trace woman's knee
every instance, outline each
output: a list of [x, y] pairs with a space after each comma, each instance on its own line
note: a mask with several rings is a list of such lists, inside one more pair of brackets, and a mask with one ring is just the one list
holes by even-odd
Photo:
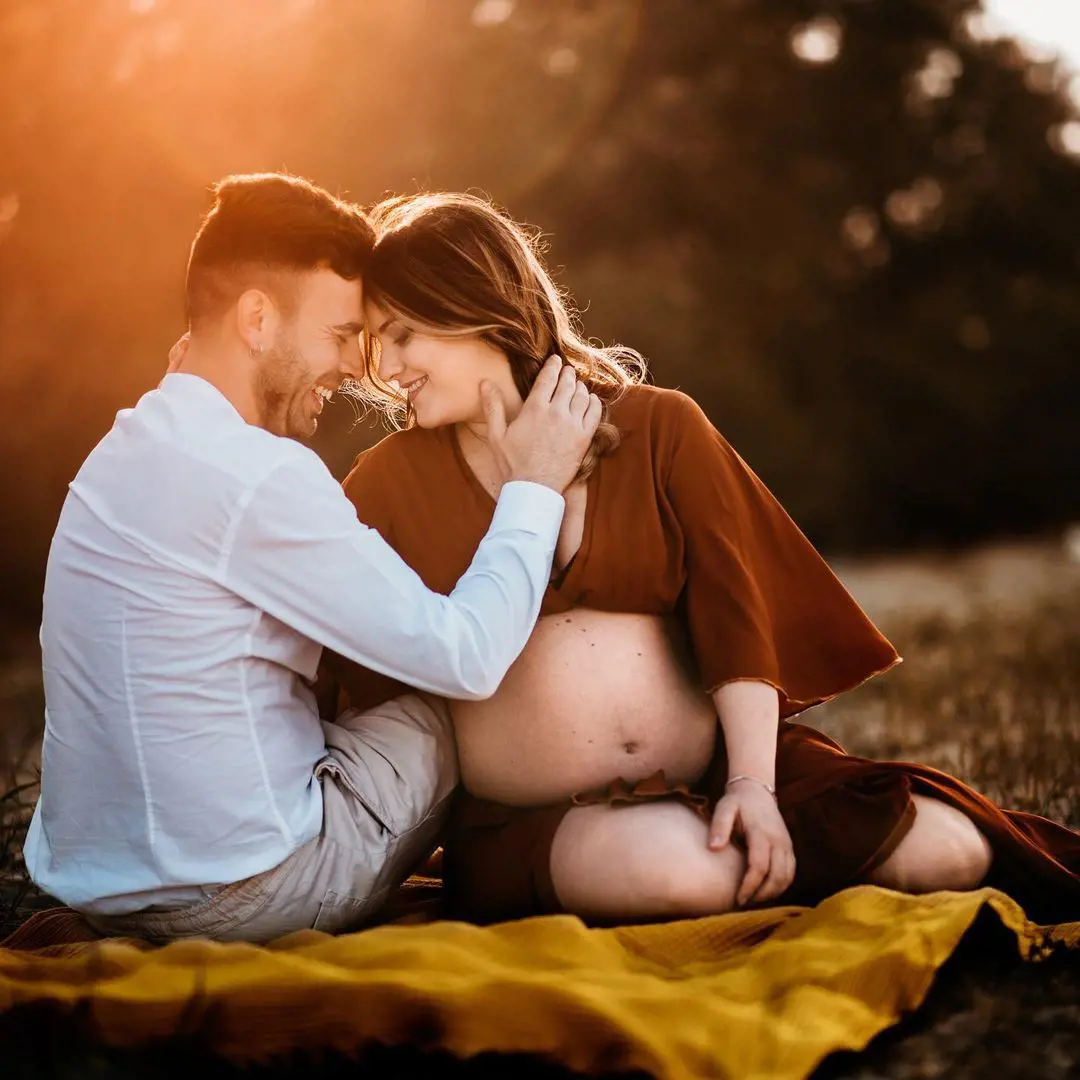
[[870, 882], [899, 890], [919, 893], [943, 890], [962, 891], [978, 887], [987, 875], [992, 861], [992, 851], [986, 838], [969, 817], [956, 808], [933, 798], [914, 796], [916, 815], [914, 825], [892, 854], [870, 877]]
[[712, 851], [706, 846], [707, 838], [703, 837], [700, 850], [696, 847], [679, 854], [669, 866], [666, 881], [662, 887], [666, 914], [675, 917], [692, 917], [727, 913], [736, 909], [736, 896], [746, 868], [746, 861], [741, 849], [732, 844], [719, 851]]
[[576, 808], [563, 821], [553, 843], [551, 862], [553, 884], [563, 906], [574, 914], [631, 918], [679, 918], [723, 913], [732, 910], [746, 862], [740, 850], [733, 845], [717, 853], [707, 849], [708, 827], [688, 808], [674, 804], [617, 808], [599, 807]]

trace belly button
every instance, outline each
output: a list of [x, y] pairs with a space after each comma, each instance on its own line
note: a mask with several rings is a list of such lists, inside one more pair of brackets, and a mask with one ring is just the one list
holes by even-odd
[[629, 756], [637, 753], [640, 745], [634, 741], [624, 743], [624, 750]]

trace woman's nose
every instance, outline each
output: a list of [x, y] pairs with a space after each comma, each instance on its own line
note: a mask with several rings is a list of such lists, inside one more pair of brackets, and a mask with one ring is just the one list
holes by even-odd
[[391, 350], [384, 348], [380, 354], [378, 366], [378, 373], [381, 380], [385, 382], [389, 382], [402, 372], [403, 366], [399, 359], [393, 356]]

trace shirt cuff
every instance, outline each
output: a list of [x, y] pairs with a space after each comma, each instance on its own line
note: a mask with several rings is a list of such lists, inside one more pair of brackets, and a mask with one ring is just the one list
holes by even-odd
[[541, 484], [525, 481], [509, 481], [502, 486], [489, 531], [522, 530], [535, 534], [554, 549], [559, 533], [565, 508], [564, 497], [553, 489]]

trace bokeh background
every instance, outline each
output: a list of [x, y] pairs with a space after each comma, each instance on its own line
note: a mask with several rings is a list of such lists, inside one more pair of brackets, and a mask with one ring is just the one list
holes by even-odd
[[[993, 799], [1080, 827], [1080, 85], [1080, 0], [841, 0], [0, 0], [0, 938], [49, 899], [29, 886], [20, 847], [36, 793], [44, 703], [36, 629], [47, 546], [70, 478], [116, 414], [157, 382], [182, 324], [182, 281], [188, 247], [215, 179], [230, 172], [288, 168], [365, 204], [392, 190], [478, 188], [545, 232], [557, 277], [584, 309], [588, 333], [642, 349], [658, 382], [689, 391], [768, 482], [907, 660], [899, 669], [814, 712], [811, 722], [860, 755], [912, 759], [952, 772]], [[1078, 1076], [1080, 1005], [1075, 961], [1017, 971], [988, 951], [982, 969], [967, 955], [908, 1026], [823, 1077], [983, 1077]], [[184, 1043], [126, 1062], [12, 1013], [15, 1070], [105, 1080], [190, 1074]], [[342, 403], [326, 410], [316, 447], [337, 475], [381, 432]], [[272, 1075], [315, 1075], [300, 1059]]]
[[[144, 0], [3, 0], [0, 16], [0, 585], [4, 611], [35, 619], [48, 543], [69, 479], [116, 413], [157, 381], [182, 323], [182, 280], [187, 248], [216, 177], [234, 171], [289, 169], [366, 204], [390, 190], [478, 188], [546, 232], [558, 278], [580, 302], [590, 334], [634, 345], [650, 358], [655, 381], [691, 392], [826, 552], [916, 549], [1055, 530], [1080, 517], [1080, 133], [1070, 68], [1047, 51], [1006, 38], [974, 0]], [[380, 431], [341, 403], [327, 413], [316, 445], [337, 475]]]

